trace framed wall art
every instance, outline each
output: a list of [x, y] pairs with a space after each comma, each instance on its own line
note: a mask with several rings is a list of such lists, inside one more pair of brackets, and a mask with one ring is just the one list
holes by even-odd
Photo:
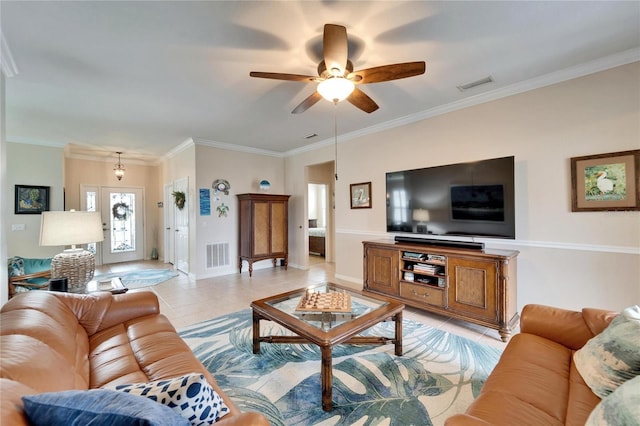
[[49, 211], [50, 197], [50, 186], [19, 185], [15, 185], [15, 214], [40, 214], [44, 211]]
[[350, 184], [350, 189], [351, 209], [366, 208], [372, 208], [371, 199], [371, 182], [364, 183]]
[[640, 150], [626, 151], [571, 158], [572, 211], [576, 212], [589, 211], [640, 211]]

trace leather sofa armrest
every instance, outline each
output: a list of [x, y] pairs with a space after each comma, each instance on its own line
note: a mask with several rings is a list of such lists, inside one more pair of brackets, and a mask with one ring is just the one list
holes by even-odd
[[82, 295], [60, 292], [42, 292], [48, 297], [56, 297], [66, 305], [73, 313], [86, 332], [90, 336], [100, 331], [118, 324], [140, 317], [159, 313], [159, 304], [156, 294], [147, 291], [114, 295], [107, 292], [99, 292]]
[[[601, 330], [599, 330], [591, 324], [587, 324], [583, 312], [574, 311], [543, 305], [529, 304], [524, 307], [521, 314], [520, 325], [520, 332], [537, 335], [548, 339], [563, 345], [574, 350], [579, 350], [590, 339]], [[615, 315], [615, 313], [609, 313], [609, 316], [603, 314], [607, 311], [596, 310], [600, 313], [595, 315], [607, 324], [602, 324], [602, 330]]]
[[111, 295], [112, 299], [111, 303], [105, 312], [101, 322], [95, 331], [97, 332], [121, 323], [137, 318], [148, 315], [156, 315], [160, 313], [159, 303], [156, 295], [152, 292], [146, 291], [114, 295]]

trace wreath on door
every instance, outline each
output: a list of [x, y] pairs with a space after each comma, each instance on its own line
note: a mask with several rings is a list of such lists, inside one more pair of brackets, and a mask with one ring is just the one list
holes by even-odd
[[130, 208], [129, 205], [124, 202], [118, 202], [120, 203], [115, 203], [112, 208], [112, 214], [115, 220], [127, 220], [130, 212]]
[[177, 208], [181, 210], [184, 208], [186, 200], [186, 196], [185, 192], [179, 191], [174, 191], [172, 194], [174, 197], [175, 204]]

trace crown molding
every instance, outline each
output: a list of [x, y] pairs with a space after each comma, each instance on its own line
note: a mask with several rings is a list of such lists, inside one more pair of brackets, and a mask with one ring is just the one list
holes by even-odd
[[0, 29], [0, 68], [3, 74], [8, 78], [16, 76], [19, 72], [5, 37]]
[[198, 138], [193, 140], [196, 145], [200, 145], [204, 146], [217, 148], [234, 151], [238, 151], [242, 152], [275, 157], [282, 158], [286, 156], [286, 153], [277, 152], [275, 151], [249, 147], [242, 145], [237, 145], [220, 142]]
[[194, 145], [194, 141], [193, 138], [188, 138], [188, 139], [182, 142], [182, 143], [175, 147], [160, 158], [164, 161], [168, 160], [174, 157], [181, 152], [190, 147]]
[[[337, 138], [339, 143], [413, 123], [448, 113], [526, 92], [621, 66], [640, 61], [640, 48], [635, 48], [612, 55], [525, 81], [517, 83], [462, 99], [457, 101], [396, 119], [381, 123], [341, 135]], [[285, 152], [285, 156], [292, 156], [330, 145], [335, 142], [334, 137]]]

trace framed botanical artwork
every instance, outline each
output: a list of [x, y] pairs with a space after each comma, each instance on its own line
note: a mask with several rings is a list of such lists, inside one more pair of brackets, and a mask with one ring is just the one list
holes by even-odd
[[351, 209], [366, 208], [372, 208], [371, 199], [371, 182], [364, 183], [350, 184], [350, 191]]
[[640, 150], [626, 151], [571, 158], [572, 211], [576, 212], [589, 211], [640, 211]]
[[15, 185], [15, 214], [38, 214], [49, 210], [50, 198], [50, 186], [19, 185]]

